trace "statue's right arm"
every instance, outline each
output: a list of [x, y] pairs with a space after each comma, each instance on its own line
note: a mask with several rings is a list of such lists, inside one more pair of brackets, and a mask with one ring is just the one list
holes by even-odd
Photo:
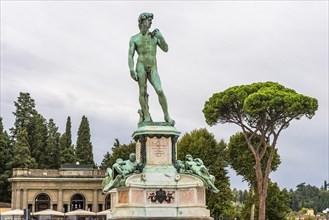
[[136, 81], [138, 80], [136, 71], [134, 69], [134, 57], [136, 46], [135, 47], [134, 37], [131, 37], [129, 45], [128, 62], [130, 73], [131, 77]]

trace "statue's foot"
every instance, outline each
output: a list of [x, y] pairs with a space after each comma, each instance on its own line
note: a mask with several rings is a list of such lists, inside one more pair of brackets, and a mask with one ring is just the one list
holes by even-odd
[[145, 117], [143, 121], [143, 123], [146, 122], [152, 122], [152, 118], [149, 116], [150, 117]]
[[170, 117], [169, 115], [165, 115], [164, 119], [166, 119], [164, 120], [170, 124], [170, 125], [174, 126], [175, 125], [175, 121], [171, 118]]

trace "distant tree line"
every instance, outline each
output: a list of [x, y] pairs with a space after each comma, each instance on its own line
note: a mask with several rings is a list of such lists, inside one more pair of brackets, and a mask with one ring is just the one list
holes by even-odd
[[13, 114], [15, 118], [14, 125], [8, 132], [4, 130], [1, 116], [0, 118], [0, 202], [10, 202], [11, 198], [10, 184], [8, 180], [12, 175], [12, 168], [19, 168], [54, 169], [58, 169], [63, 164], [69, 163], [94, 164], [89, 124], [87, 117], [83, 116], [79, 127], [76, 145], [72, 144], [71, 123], [71, 117], [67, 117], [65, 132], [61, 135], [56, 124], [52, 118], [48, 120], [39, 113], [36, 108], [34, 99], [27, 93], [20, 92], [18, 99], [14, 102], [16, 110]]
[[319, 188], [305, 183], [298, 184], [296, 190], [290, 190], [291, 198], [291, 209], [296, 212], [300, 211], [304, 208], [313, 209], [315, 213], [321, 213], [327, 208], [329, 208], [329, 192], [327, 186], [328, 186], [326, 181], [324, 181], [324, 185]]

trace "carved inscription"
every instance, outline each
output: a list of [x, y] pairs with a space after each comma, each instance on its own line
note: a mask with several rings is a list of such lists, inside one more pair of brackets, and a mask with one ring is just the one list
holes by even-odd
[[146, 146], [147, 150], [147, 164], [170, 164], [171, 162], [171, 145], [170, 138], [160, 137], [162, 138], [156, 137], [152, 137], [154, 138], [149, 138], [148, 137]]
[[168, 139], [163, 137], [159, 139], [155, 137], [150, 140], [150, 144], [152, 151], [153, 155], [156, 157], [162, 157], [166, 154], [167, 150], [168, 143]]

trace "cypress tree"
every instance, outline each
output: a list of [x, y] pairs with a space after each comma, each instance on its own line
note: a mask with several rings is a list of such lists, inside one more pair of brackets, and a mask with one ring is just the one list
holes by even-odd
[[0, 116], [0, 174], [4, 173], [6, 170], [6, 164], [11, 158], [11, 154], [9, 146], [9, 137], [6, 131], [4, 131], [3, 126], [2, 119]]
[[83, 116], [78, 130], [77, 140], [76, 149], [76, 153], [77, 159], [80, 164], [94, 164], [93, 155], [92, 149], [93, 150], [92, 144], [90, 138], [91, 137], [90, 132], [89, 123], [87, 117]]
[[29, 137], [31, 133], [29, 130], [33, 116], [37, 114], [37, 112], [35, 108], [35, 103], [33, 99], [31, 97], [29, 93], [26, 93], [20, 92], [17, 102], [14, 102], [16, 109], [15, 113], [14, 111], [13, 113], [15, 117], [14, 127], [10, 129], [13, 137], [16, 139], [16, 137], [19, 131], [25, 128]]
[[17, 132], [16, 139], [17, 139], [13, 150], [13, 158], [11, 162], [10, 163], [10, 167], [15, 168], [36, 168], [36, 162], [34, 158], [32, 158], [30, 150], [28, 140], [27, 142], [28, 137], [27, 134], [26, 129], [24, 129]]
[[71, 125], [71, 120], [69, 116], [67, 119], [65, 133], [62, 134], [60, 138], [61, 157], [60, 159], [61, 163], [61, 164], [70, 163], [75, 163], [76, 161], [76, 159], [74, 147], [72, 144]]
[[44, 159], [45, 155], [45, 151], [47, 144], [47, 138], [48, 132], [46, 119], [41, 115], [37, 114], [33, 116], [31, 124], [31, 138], [30, 142], [31, 152], [32, 157], [36, 160], [39, 169], [40, 168], [45, 168], [46, 159]]
[[8, 165], [12, 158], [12, 147], [11, 143], [10, 138], [6, 131], [4, 131], [2, 122], [2, 118], [0, 116], [0, 202], [9, 202], [11, 199], [10, 184], [8, 180], [11, 176], [12, 172]]
[[51, 118], [47, 124], [48, 135], [47, 136], [45, 158], [44, 164], [43, 164], [45, 168], [57, 169], [59, 168], [61, 164], [60, 159], [60, 147], [59, 143], [60, 133], [58, 132], [58, 128], [52, 119]]
[[72, 142], [71, 127], [71, 120], [70, 116], [68, 116], [66, 124], [65, 135], [66, 133], [66, 147], [70, 147], [72, 146]]

